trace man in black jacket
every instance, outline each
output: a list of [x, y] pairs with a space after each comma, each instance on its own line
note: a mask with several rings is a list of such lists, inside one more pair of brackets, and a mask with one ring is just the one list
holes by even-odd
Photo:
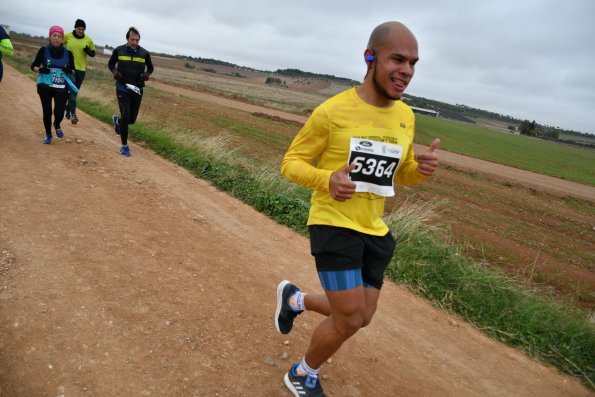
[[128, 135], [128, 126], [135, 123], [139, 111], [143, 93], [143, 87], [148, 80], [154, 69], [149, 52], [139, 45], [140, 38], [140, 34], [136, 28], [130, 27], [126, 35], [127, 43], [116, 48], [113, 52], [108, 64], [108, 68], [112, 73], [116, 82], [116, 92], [121, 116], [113, 115], [112, 119], [114, 124], [115, 133], [120, 135], [122, 146], [119, 153], [124, 156], [130, 156], [130, 150], [127, 143]]

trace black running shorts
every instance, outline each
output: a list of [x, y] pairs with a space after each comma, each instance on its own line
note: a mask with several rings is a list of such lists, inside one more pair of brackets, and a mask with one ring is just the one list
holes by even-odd
[[351, 229], [324, 225], [309, 225], [311, 252], [315, 259], [317, 271], [334, 271], [361, 268], [363, 282], [378, 289], [382, 287], [384, 271], [393, 257], [396, 243], [390, 232], [383, 236], [377, 236], [361, 233]]

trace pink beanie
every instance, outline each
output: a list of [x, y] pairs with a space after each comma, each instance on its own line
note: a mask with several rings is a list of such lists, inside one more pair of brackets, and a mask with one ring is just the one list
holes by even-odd
[[63, 37], [64, 37], [64, 33], [63, 29], [59, 26], [51, 26], [49, 30], [49, 36], [50, 36], [55, 32], [61, 33], [59, 34]]

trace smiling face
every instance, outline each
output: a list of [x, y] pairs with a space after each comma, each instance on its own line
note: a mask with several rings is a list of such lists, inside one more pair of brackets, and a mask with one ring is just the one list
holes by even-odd
[[418, 55], [417, 44], [413, 36], [393, 41], [388, 45], [377, 52], [375, 63], [372, 72], [372, 77], [374, 85], [380, 95], [392, 100], [398, 100], [406, 89], [414, 74], [416, 64], [418, 60]]
[[399, 100], [413, 77], [416, 63], [419, 59], [417, 41], [411, 32], [404, 26], [399, 23], [391, 27], [376, 40], [369, 44], [370, 48], [365, 51], [364, 55], [374, 55], [375, 59], [367, 62], [369, 70], [362, 86], [364, 92], [362, 96], [368, 103], [377, 106], [391, 106], [394, 100]]

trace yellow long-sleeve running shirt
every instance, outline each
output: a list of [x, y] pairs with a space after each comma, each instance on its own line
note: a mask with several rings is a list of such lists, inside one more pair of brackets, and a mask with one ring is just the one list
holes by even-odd
[[[308, 225], [328, 225], [347, 228], [371, 235], [383, 236], [389, 231], [383, 220], [385, 196], [394, 196], [393, 183], [411, 186], [423, 182], [427, 177], [418, 172], [412, 144], [415, 130], [415, 118], [411, 109], [401, 101], [395, 101], [391, 107], [385, 108], [375, 107], [364, 102], [353, 87], [329, 99], [317, 107], [291, 144], [281, 164], [281, 173], [292, 182], [313, 190]], [[329, 190], [330, 175], [354, 162], [358, 165], [349, 177], [359, 186], [352, 198], [342, 202], [333, 199]]]

